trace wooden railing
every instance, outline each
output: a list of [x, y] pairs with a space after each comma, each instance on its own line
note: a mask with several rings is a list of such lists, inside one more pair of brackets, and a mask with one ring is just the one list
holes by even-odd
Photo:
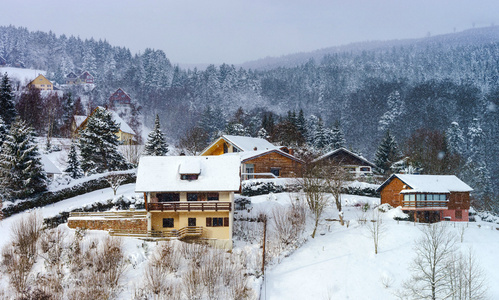
[[131, 237], [154, 238], [163, 238], [167, 239], [174, 238], [181, 239], [189, 237], [200, 237], [203, 232], [203, 227], [199, 226], [188, 226], [182, 228], [178, 230], [175, 229], [163, 231], [159, 231], [153, 230], [154, 231], [140, 230], [128, 230], [122, 229], [124, 230], [109, 230], [109, 234], [113, 236], [126, 236]]
[[147, 211], [155, 210], [166, 211], [176, 211], [174, 212], [181, 211], [231, 211], [231, 202], [198, 202], [200, 201], [194, 202], [177, 202], [147, 203]]
[[117, 211], [95, 212], [72, 212], [70, 213], [70, 217], [99, 217], [108, 219], [129, 218], [145, 218], [147, 215], [147, 211], [141, 210], [143, 211]]
[[403, 201], [403, 209], [411, 209], [430, 208], [428, 209], [435, 208], [447, 208], [448, 206], [448, 202], [447, 200], [439, 201], [423, 201], [419, 200], [421, 201]]

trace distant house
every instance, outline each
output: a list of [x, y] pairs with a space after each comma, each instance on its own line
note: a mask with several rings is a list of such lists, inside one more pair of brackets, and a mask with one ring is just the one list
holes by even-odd
[[33, 87], [40, 90], [53, 90], [54, 88], [52, 82], [49, 81], [46, 77], [41, 74], [28, 84], [28, 87]]
[[237, 156], [209, 156], [205, 157], [193, 156], [142, 156], [139, 162], [136, 185], [136, 193], [144, 193], [145, 204], [148, 216], [147, 231], [161, 231], [180, 238], [190, 237], [203, 240], [222, 248], [232, 249], [234, 193], [240, 190], [240, 162]]
[[333, 163], [342, 167], [347, 171], [353, 175], [358, 177], [361, 176], [366, 176], [373, 175], [373, 170], [376, 170], [376, 165], [365, 158], [350, 151], [344, 148], [339, 148], [323, 155], [312, 162], [315, 163], [319, 163], [323, 161], [333, 162]]
[[470, 195], [471, 187], [470, 187], [454, 175], [422, 175], [392, 174], [377, 190], [381, 195], [381, 203], [387, 203], [394, 207], [401, 206], [403, 211], [413, 214], [414, 220], [425, 222], [434, 222], [446, 219], [454, 221], [469, 221]]
[[46, 155], [42, 154], [41, 155], [41, 162], [46, 173], [48, 178], [50, 179], [54, 179], [56, 175], [61, 175], [62, 173], [58, 167], [53, 163], [52, 162]]
[[118, 88], [109, 98], [109, 102], [111, 106], [128, 105], [130, 105], [132, 100], [130, 96], [121, 88]]
[[304, 163], [301, 159], [293, 156], [287, 148], [276, 146], [264, 139], [241, 136], [226, 135], [222, 135], [205, 149], [201, 152], [200, 156], [219, 155], [227, 156], [228, 155], [235, 155], [239, 157], [241, 161], [242, 177], [243, 180], [259, 177], [296, 177], [302, 175], [302, 167]]
[[[115, 133], [118, 137], [118, 140], [124, 144], [136, 144], [135, 133], [131, 128], [116, 112], [109, 110], [112, 114], [112, 118], [120, 127], [119, 131]], [[88, 116], [81, 116], [75, 115], [72, 122], [71, 129], [72, 127], [73, 136], [77, 136], [79, 131], [85, 128], [89, 117], [94, 114], [97, 109], [101, 109], [105, 110], [105, 107], [100, 107], [95, 108], [93, 112]]]
[[78, 78], [77, 83], [82, 84], [93, 84], [94, 82], [94, 78], [88, 71], [84, 71]]
[[74, 72], [70, 72], [67, 76], [66, 74], [65, 83], [66, 84], [77, 84], [78, 77]]

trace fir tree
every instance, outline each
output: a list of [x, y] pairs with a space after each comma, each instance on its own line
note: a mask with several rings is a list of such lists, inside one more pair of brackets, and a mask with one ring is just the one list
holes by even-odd
[[14, 96], [10, 82], [10, 80], [6, 72], [1, 80], [0, 87], [0, 116], [5, 123], [8, 128], [13, 121], [14, 121], [17, 114], [14, 103]]
[[460, 155], [464, 154], [465, 142], [462, 130], [457, 122], [452, 122], [451, 125], [447, 131], [446, 134], [448, 145], [448, 149], [450, 153], [455, 153]]
[[15, 122], [11, 124], [11, 128], [6, 136], [0, 152], [0, 177], [1, 193], [13, 199], [20, 198], [25, 198], [37, 193], [45, 191], [47, 187], [47, 178], [41, 162], [41, 158], [36, 144], [34, 140], [33, 130], [27, 126], [25, 122], [17, 118]]
[[307, 133], [306, 122], [304, 115], [304, 113], [302, 109], [300, 109], [298, 116], [296, 120], [296, 125], [298, 130], [301, 134], [304, 139], [308, 138], [307, 137]]
[[145, 146], [145, 155], [158, 156], [165, 156], [168, 152], [168, 146], [165, 141], [163, 134], [160, 128], [160, 123], [158, 114], [156, 115], [155, 124], [154, 130], [149, 133], [147, 142]]
[[81, 167], [86, 174], [99, 173], [107, 171], [124, 170], [131, 167], [126, 161], [122, 154], [118, 150], [119, 141], [115, 133], [119, 131], [119, 126], [112, 118], [111, 113], [103, 108], [99, 107], [94, 112], [87, 120], [86, 128], [80, 132], [79, 141], [79, 146], [82, 159]]
[[0, 117], [0, 148], [4, 140], [6, 133], [7, 133], [7, 129], [5, 124], [1, 116]]
[[68, 156], [67, 166], [64, 172], [68, 173], [71, 178], [76, 179], [80, 178], [83, 176], [83, 172], [80, 166], [79, 160], [76, 148], [76, 143], [72, 142], [70, 150]]
[[340, 122], [336, 121], [334, 126], [331, 131], [331, 150], [339, 149], [340, 148], [344, 147], [346, 142], [344, 138], [344, 136], [341, 130]]
[[376, 152], [375, 157], [375, 164], [385, 173], [389, 172], [392, 164], [397, 161], [399, 157], [399, 153], [398, 146], [393, 136], [391, 135], [389, 130], [387, 130], [384, 137], [379, 146]]

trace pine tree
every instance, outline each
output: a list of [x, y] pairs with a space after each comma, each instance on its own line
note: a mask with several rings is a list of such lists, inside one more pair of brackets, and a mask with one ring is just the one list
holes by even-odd
[[448, 149], [451, 153], [455, 153], [460, 155], [464, 154], [465, 142], [462, 130], [457, 122], [452, 122], [446, 133], [447, 140], [448, 144]]
[[124, 170], [131, 167], [126, 161], [122, 154], [118, 150], [119, 141], [115, 133], [119, 131], [119, 126], [112, 118], [111, 113], [103, 108], [99, 107], [94, 112], [88, 119], [85, 129], [80, 132], [79, 141], [79, 146], [82, 159], [81, 167], [86, 174], [100, 173], [107, 171]]
[[47, 178], [41, 162], [41, 158], [36, 144], [34, 140], [33, 130], [27, 126], [25, 122], [17, 118], [6, 135], [0, 151], [0, 185], [1, 193], [13, 199], [20, 198], [25, 198], [37, 193], [45, 191], [47, 187]]
[[341, 130], [340, 122], [336, 121], [333, 128], [331, 130], [331, 150], [339, 149], [340, 148], [344, 147], [346, 142], [343, 134]]
[[399, 153], [398, 146], [393, 136], [391, 135], [389, 130], [387, 130], [384, 137], [379, 146], [376, 152], [375, 157], [375, 164], [385, 173], [389, 172], [392, 164], [397, 161], [399, 157]]
[[155, 124], [154, 130], [149, 133], [147, 142], [145, 146], [145, 155], [158, 156], [165, 156], [168, 152], [168, 146], [165, 141], [163, 134], [160, 128], [160, 123], [158, 114], [156, 115]]
[[5, 73], [1, 80], [0, 89], [0, 116], [3, 120], [8, 128], [13, 121], [14, 121], [17, 114], [14, 103], [14, 96], [10, 82], [7, 73]]
[[0, 117], [0, 148], [4, 140], [6, 133], [7, 133], [7, 129], [5, 124], [1, 116]]
[[308, 138], [307, 137], [307, 133], [306, 122], [304, 115], [304, 113], [302, 109], [300, 109], [298, 116], [296, 120], [296, 125], [298, 130], [301, 134], [304, 139]]
[[68, 173], [71, 178], [76, 179], [80, 178], [83, 176], [83, 172], [80, 166], [79, 160], [76, 148], [76, 144], [74, 141], [71, 145], [70, 152], [69, 150], [68, 157], [67, 166], [64, 172]]

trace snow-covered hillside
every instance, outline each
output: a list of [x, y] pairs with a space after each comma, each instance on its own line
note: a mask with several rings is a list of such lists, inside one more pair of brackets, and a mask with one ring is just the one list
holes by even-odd
[[43, 74], [41, 75], [46, 75], [46, 71], [43, 70], [27, 69], [11, 67], [0, 67], [0, 74], [2, 75], [6, 73], [7, 73], [10, 79], [14, 81], [18, 80], [21, 84], [24, 84], [29, 82], [36, 78], [38, 75]]
[[[294, 252], [273, 260], [267, 267], [260, 299], [396, 299], [394, 294], [409, 277], [408, 267], [414, 256], [414, 242], [421, 234], [420, 229], [426, 225], [403, 221], [397, 222], [391, 218], [400, 211], [392, 210], [382, 215], [385, 226], [385, 233], [380, 242], [379, 253], [375, 256], [373, 242], [366, 227], [359, 220], [370, 217], [371, 211], [363, 212], [361, 208], [366, 204], [372, 206], [378, 204], [380, 199], [360, 196], [343, 195], [347, 225], [342, 226], [336, 221], [324, 221], [338, 218], [337, 210], [332, 206], [327, 209], [315, 240], [310, 237], [311, 229], [309, 225], [304, 233], [305, 243]], [[465, 227], [463, 243], [458, 242], [458, 247], [464, 250], [472, 247], [486, 275], [491, 299], [499, 298], [499, 286], [492, 284], [499, 281], [499, 261], [495, 252], [499, 247], [499, 232], [493, 224], [479, 221], [470, 223], [448, 223], [451, 232], [458, 233], [463, 226]], [[119, 299], [130, 299], [139, 283], [137, 278], [142, 278], [147, 260], [157, 245], [153, 242], [146, 243], [132, 238], [124, 238], [125, 255], [132, 265], [128, 267], [123, 282], [125, 286]], [[56, 203], [38, 210], [44, 217], [54, 216], [61, 211], [82, 206], [97, 201], [113, 198], [112, 189], [104, 189]], [[270, 214], [274, 207], [288, 207], [291, 202], [289, 193], [252, 196], [252, 211], [256, 213], [265, 212]], [[11, 225], [24, 215], [19, 213], [0, 222], [0, 248], [9, 242]], [[234, 254], [249, 250], [260, 253], [260, 242], [251, 245], [236, 240]], [[134, 195], [134, 183], [119, 188], [118, 193], [130, 197]], [[108, 235], [104, 232], [92, 231], [87, 233], [91, 239], [101, 239]], [[258, 295], [260, 287], [261, 277], [251, 283]], [[5, 275], [0, 280], [0, 288], [7, 288], [8, 282]], [[69, 234], [75, 233], [69, 229]]]

